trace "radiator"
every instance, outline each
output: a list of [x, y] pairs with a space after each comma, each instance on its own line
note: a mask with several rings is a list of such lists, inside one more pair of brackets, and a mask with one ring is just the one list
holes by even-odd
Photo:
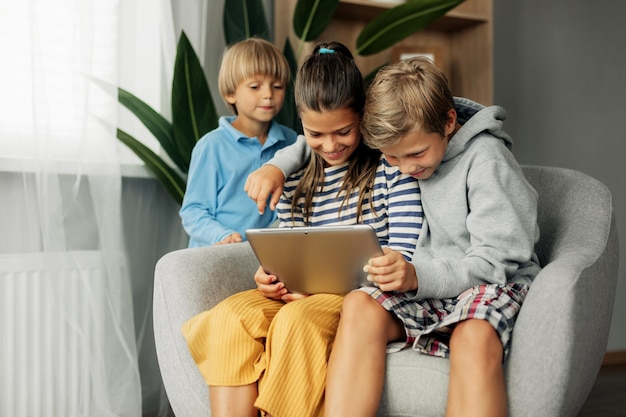
[[95, 386], [92, 371], [94, 364], [94, 354], [102, 345], [102, 330], [98, 323], [105, 313], [105, 273], [100, 252], [82, 251], [76, 252], [0, 255], [0, 398], [0, 417], [51, 417], [90, 416]]

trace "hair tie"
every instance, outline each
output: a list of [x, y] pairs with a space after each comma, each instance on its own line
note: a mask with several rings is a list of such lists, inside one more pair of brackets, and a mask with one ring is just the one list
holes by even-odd
[[336, 52], [332, 49], [324, 48], [323, 47], [318, 50], [319, 54], [332, 54]]

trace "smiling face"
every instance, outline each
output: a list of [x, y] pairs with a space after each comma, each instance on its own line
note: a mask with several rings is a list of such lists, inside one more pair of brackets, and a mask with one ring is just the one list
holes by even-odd
[[300, 112], [304, 134], [308, 145], [313, 151], [322, 157], [328, 166], [335, 166], [348, 161], [353, 153], [357, 148], [361, 140], [359, 128], [360, 115], [349, 108], [341, 108], [333, 110], [320, 112], [307, 109]]
[[445, 136], [438, 133], [425, 133], [423, 129], [417, 129], [410, 132], [401, 138], [401, 140], [391, 145], [379, 148], [391, 165], [398, 166], [401, 172], [420, 180], [428, 179], [438, 168], [446, 152], [449, 140], [458, 129], [459, 127], [456, 122], [456, 112], [452, 109], [449, 113], [449, 119], [445, 126]]
[[395, 145], [386, 147], [381, 149], [387, 160], [392, 166], [398, 166], [401, 172], [412, 176], [417, 179], [422, 180], [429, 178], [435, 172], [442, 160], [447, 148], [447, 140], [436, 133], [425, 134], [420, 130], [411, 132], [405, 136]]

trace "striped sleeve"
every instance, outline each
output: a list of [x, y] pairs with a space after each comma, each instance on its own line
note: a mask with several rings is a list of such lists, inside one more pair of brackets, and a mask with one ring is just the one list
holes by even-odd
[[387, 201], [389, 248], [402, 252], [407, 260], [411, 259], [416, 246], [421, 229], [424, 217], [421, 202], [421, 196], [418, 182], [415, 178], [401, 173], [397, 167], [392, 167], [383, 159], [385, 169], [387, 184]]
[[[412, 257], [422, 225], [423, 215], [419, 186], [416, 179], [400, 173], [398, 169], [389, 165], [382, 156], [377, 169], [374, 187], [370, 197], [364, 200], [359, 223], [368, 224], [375, 229], [381, 246], [386, 246], [401, 253], [408, 260]], [[345, 201], [345, 191], [340, 191], [341, 185], [348, 168], [347, 164], [326, 168], [323, 186], [314, 195], [308, 226], [338, 225], [357, 224], [357, 210], [360, 191], [354, 191]], [[277, 206], [277, 215], [279, 219], [279, 226], [306, 226], [303, 209], [303, 201], [299, 202], [292, 218], [292, 205], [295, 189], [304, 171], [302, 170], [288, 177], [285, 184], [283, 194]]]

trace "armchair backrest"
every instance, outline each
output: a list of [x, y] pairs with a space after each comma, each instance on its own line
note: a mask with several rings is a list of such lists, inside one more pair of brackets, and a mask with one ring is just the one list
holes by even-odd
[[614, 227], [612, 199], [609, 189], [601, 182], [581, 172], [564, 168], [525, 165], [522, 167], [526, 177], [539, 194], [538, 209], [538, 220], [540, 231], [540, 239], [535, 248], [542, 266], [574, 247], [580, 247], [580, 243], [592, 241], [598, 244], [587, 245], [587, 262], [592, 263], [601, 255], [609, 240], [609, 234]]

